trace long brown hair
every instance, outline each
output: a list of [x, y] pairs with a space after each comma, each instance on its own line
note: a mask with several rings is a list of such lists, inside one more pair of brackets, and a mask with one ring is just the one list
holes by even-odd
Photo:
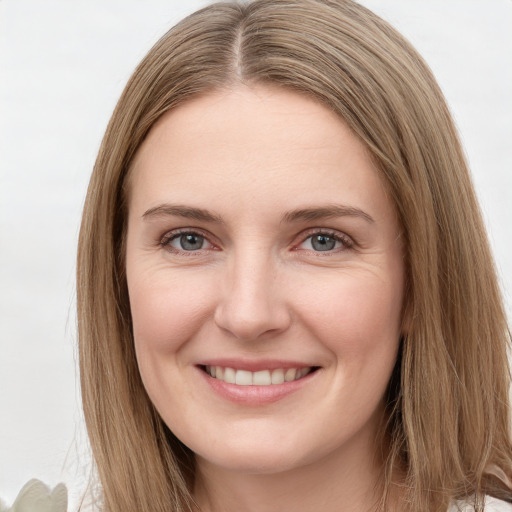
[[458, 137], [444, 99], [427, 65], [402, 36], [370, 11], [350, 0], [257, 0], [248, 4], [218, 3], [194, 13], [164, 35], [136, 69], [120, 99], [109, 124], [90, 181], [80, 233], [78, 257], [78, 318], [81, 384], [86, 423], [102, 489], [104, 511], [178, 512], [192, 510], [193, 454], [174, 437], [157, 414], [141, 383], [134, 351], [124, 265], [124, 246], [128, 180], [132, 159], [154, 123], [165, 112], [195, 96], [238, 83], [267, 83], [309, 95], [336, 112], [367, 146], [391, 192], [406, 240], [407, 291], [404, 315], [408, 323], [389, 391], [381, 509], [386, 509], [389, 489], [394, 485], [403, 486], [401, 511], [445, 511], [450, 500], [476, 496], [475, 509], [481, 510], [483, 493], [510, 500], [512, 467], [508, 396], [510, 378], [506, 355], [510, 337], [487, 238]]

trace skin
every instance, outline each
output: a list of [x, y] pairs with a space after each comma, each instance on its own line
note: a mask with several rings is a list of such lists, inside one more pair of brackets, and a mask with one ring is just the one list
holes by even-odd
[[[383, 398], [396, 358], [401, 331], [404, 279], [403, 247], [395, 209], [365, 147], [336, 115], [315, 101], [293, 92], [264, 86], [239, 86], [191, 100], [160, 118], [137, 153], [132, 169], [127, 238], [127, 276], [137, 358], [142, 379], [149, 395], [166, 424], [197, 455], [196, 499], [203, 511], [370, 511], [377, 498], [376, 484], [381, 470], [377, 441], [383, 415]], [[237, 403], [214, 392], [198, 362], [220, 357], [253, 362], [264, 360], [294, 361], [318, 368], [298, 390], [268, 404]], [[189, 218], [183, 208], [178, 211], [168, 205], [208, 210], [213, 218]], [[333, 240], [327, 251], [319, 251], [311, 237], [319, 232]], [[183, 250], [183, 231], [201, 236], [193, 251]], [[296, 214], [293, 219], [286, 213], [314, 209], [316, 219]], [[322, 215], [334, 205], [338, 205], [337, 215]]]

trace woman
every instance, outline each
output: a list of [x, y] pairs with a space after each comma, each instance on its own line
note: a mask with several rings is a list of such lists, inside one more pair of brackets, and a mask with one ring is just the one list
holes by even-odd
[[[192, 15], [167, 33], [141, 63], [130, 80], [111, 119], [91, 178], [80, 235], [78, 263], [78, 294], [81, 379], [85, 416], [100, 481], [104, 510], [224, 510], [380, 510], [445, 511], [459, 505], [482, 511], [486, 495], [511, 502], [512, 451], [509, 431], [507, 346], [510, 340], [488, 244], [459, 141], [440, 90], [423, 60], [397, 32], [369, 11], [351, 1], [307, 0], [258, 0], [245, 6], [220, 2]], [[487, 500], [486, 510], [507, 505]]]

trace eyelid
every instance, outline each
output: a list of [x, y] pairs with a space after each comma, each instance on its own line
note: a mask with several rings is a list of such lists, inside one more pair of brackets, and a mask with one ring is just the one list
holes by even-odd
[[[170, 230], [165, 232], [157, 241], [159, 245], [170, 252], [187, 254], [189, 255], [204, 251], [220, 250], [219, 244], [214, 241], [215, 237], [210, 233], [200, 228], [194, 227], [184, 227]], [[324, 251], [316, 251], [305, 249], [300, 249], [300, 245], [314, 235], [321, 235], [333, 238], [343, 244], [343, 247], [337, 250], [325, 251], [324, 255], [332, 254], [353, 248], [356, 245], [352, 237], [343, 232], [334, 229], [333, 228], [310, 228], [300, 233], [296, 238], [298, 241], [293, 244], [293, 250], [298, 251], [303, 250], [320, 255]], [[200, 249], [196, 251], [184, 251], [170, 246], [168, 243], [183, 234], [195, 234], [205, 238], [205, 239], [212, 247], [205, 249]]]
[[[209, 233], [200, 228], [190, 227], [183, 228], [178, 228], [167, 231], [161, 236], [159, 238], [157, 242], [162, 248], [170, 252], [189, 255], [204, 251], [214, 250], [218, 250], [218, 244], [212, 241], [213, 236]], [[212, 247], [205, 249], [200, 249], [196, 251], [186, 251], [175, 248], [170, 245], [170, 242], [184, 234], [194, 234], [203, 237]]]
[[294, 250], [302, 250], [298, 247], [301, 245], [314, 235], [321, 235], [331, 237], [342, 243], [344, 247], [340, 249], [331, 251], [314, 251], [306, 249], [310, 252], [318, 253], [320, 256], [323, 252], [325, 255], [346, 250], [351, 249], [355, 246], [355, 242], [350, 236], [343, 232], [337, 230], [326, 228], [310, 228], [299, 235], [300, 239], [299, 242], [294, 245]]

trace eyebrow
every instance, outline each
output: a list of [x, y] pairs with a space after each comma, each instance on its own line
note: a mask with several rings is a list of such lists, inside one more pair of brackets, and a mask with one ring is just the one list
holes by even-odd
[[315, 208], [307, 208], [294, 210], [286, 213], [283, 217], [283, 222], [289, 222], [308, 221], [347, 216], [360, 218], [372, 224], [375, 220], [368, 214], [362, 210], [354, 207], [342, 205], [337, 205], [333, 204], [325, 207]]
[[[290, 223], [305, 221], [311, 221], [339, 217], [353, 217], [360, 218], [369, 223], [373, 223], [374, 219], [368, 214], [362, 210], [354, 207], [342, 205], [329, 205], [325, 207], [302, 208], [286, 212], [283, 216], [281, 222]], [[157, 217], [174, 216], [206, 222], [213, 222], [222, 224], [223, 221], [221, 217], [205, 209], [197, 208], [183, 205], [161, 204], [147, 210], [141, 217], [145, 219], [149, 219]]]
[[218, 216], [204, 209], [180, 205], [162, 204], [147, 210], [142, 216], [142, 218], [147, 219], [158, 217], [171, 216], [177, 216], [190, 219], [207, 222], [212, 222], [223, 223], [222, 219]]

